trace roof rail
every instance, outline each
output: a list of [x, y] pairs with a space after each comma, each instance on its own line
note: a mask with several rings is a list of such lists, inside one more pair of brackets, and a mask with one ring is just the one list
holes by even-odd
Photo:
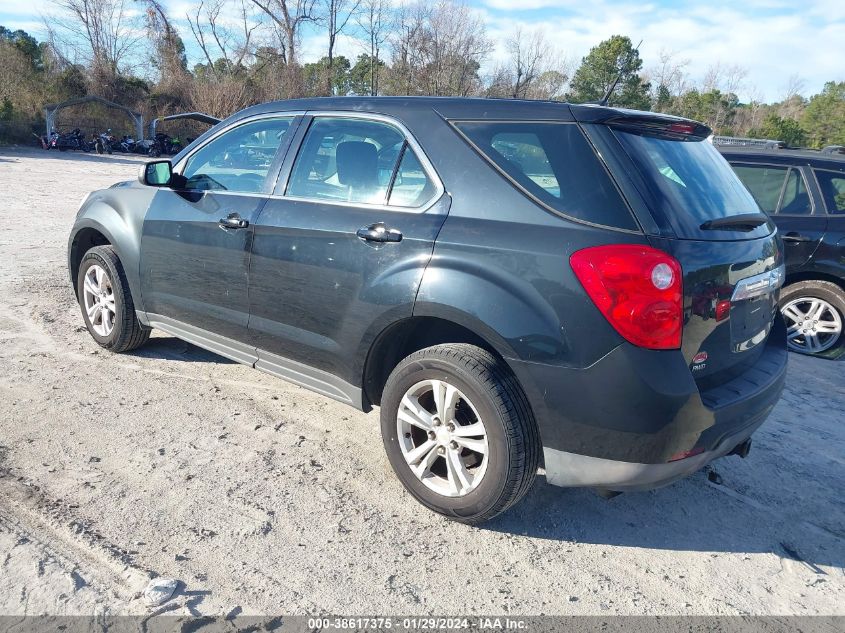
[[825, 154], [845, 154], [845, 146], [841, 145], [830, 145], [823, 147], [820, 151]]
[[724, 136], [712, 136], [712, 142], [714, 145], [725, 146], [735, 146], [754, 147], [766, 149], [782, 149], [786, 147], [786, 143], [779, 140], [774, 140], [725, 136]]

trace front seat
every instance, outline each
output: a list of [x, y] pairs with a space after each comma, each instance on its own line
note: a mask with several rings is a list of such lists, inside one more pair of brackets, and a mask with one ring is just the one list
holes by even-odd
[[348, 187], [347, 200], [354, 202], [361, 202], [384, 203], [383, 199], [371, 199], [379, 195], [378, 169], [378, 155], [376, 146], [372, 143], [361, 141], [346, 141], [338, 144], [336, 152], [336, 161], [338, 181]]

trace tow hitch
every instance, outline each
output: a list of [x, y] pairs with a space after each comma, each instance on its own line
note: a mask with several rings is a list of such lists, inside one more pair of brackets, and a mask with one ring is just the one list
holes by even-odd
[[737, 455], [742, 458], [746, 458], [750, 451], [751, 447], [751, 440], [750, 438], [735, 447], [728, 455]]

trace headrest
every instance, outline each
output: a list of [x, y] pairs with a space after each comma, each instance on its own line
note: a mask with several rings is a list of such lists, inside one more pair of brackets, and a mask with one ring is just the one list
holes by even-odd
[[371, 143], [360, 141], [346, 141], [338, 144], [336, 151], [336, 162], [338, 179], [341, 184], [357, 187], [372, 187], [378, 184], [378, 159], [376, 146]]

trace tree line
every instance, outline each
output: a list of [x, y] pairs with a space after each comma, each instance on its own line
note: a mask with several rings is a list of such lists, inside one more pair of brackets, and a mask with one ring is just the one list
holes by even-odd
[[[387, 0], [194, 0], [185, 15], [170, 15], [161, 0], [55, 0], [56, 12], [44, 18], [46, 37], [40, 42], [29, 34], [0, 27], [0, 135], [19, 140], [41, 129], [44, 104], [94, 94], [143, 112], [148, 119], [182, 111], [201, 111], [221, 118], [254, 103], [277, 99], [332, 95], [405, 95], [472, 96], [593, 102], [610, 93], [609, 104], [675, 114], [705, 122], [719, 134], [779, 139], [798, 147], [845, 143], [845, 81], [828, 81], [821, 93], [805, 98], [801, 78], [790, 77], [780, 101], [768, 104], [754, 98], [740, 103], [737, 93], [748, 93], [748, 72], [739, 65], [714, 64], [700, 81], [691, 81], [688, 60], [673, 52], [662, 52], [656, 65], [646, 68], [630, 37], [618, 34], [596, 45], [579, 61], [559, 49], [542, 30], [515, 28], [502, 44], [506, 54], [492, 64], [493, 40], [487, 35], [482, 18], [459, 0], [413, 0], [400, 4]], [[302, 38], [320, 36], [324, 55], [317, 61], [304, 61]], [[351, 60], [337, 51], [351, 43], [361, 51]], [[201, 57], [189, 67], [185, 42]], [[95, 117], [118, 119], [103, 111]]]

